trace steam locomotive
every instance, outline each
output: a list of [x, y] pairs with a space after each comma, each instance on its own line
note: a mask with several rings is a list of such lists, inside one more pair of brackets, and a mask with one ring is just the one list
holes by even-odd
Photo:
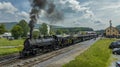
[[41, 53], [48, 52], [63, 48], [74, 44], [77, 43], [88, 40], [98, 37], [97, 36], [96, 34], [92, 34], [90, 35], [84, 35], [70, 36], [57, 36], [53, 35], [53, 36], [42, 37], [41, 39], [41, 37], [36, 39], [32, 39], [28, 38], [24, 41], [24, 47], [22, 51], [20, 53], [20, 57], [25, 58], [23, 57], [33, 56]]

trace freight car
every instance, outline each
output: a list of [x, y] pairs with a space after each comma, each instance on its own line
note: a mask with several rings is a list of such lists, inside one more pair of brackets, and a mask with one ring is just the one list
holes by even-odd
[[20, 53], [20, 57], [24, 57], [33, 56], [37, 54], [51, 51], [66, 47], [71, 45], [77, 43], [88, 40], [98, 37], [97, 36], [96, 34], [92, 35], [94, 34], [90, 35], [84, 35], [70, 36], [71, 35], [67, 36], [54, 36], [56, 35], [52, 36], [46, 37], [36, 39], [32, 39], [28, 38], [24, 41], [24, 47], [22, 51]]

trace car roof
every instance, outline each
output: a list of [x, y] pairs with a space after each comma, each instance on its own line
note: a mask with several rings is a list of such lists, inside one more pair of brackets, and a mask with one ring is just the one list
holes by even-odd
[[119, 64], [120, 64], [120, 61], [115, 62]]
[[111, 43], [116, 43], [116, 41], [115, 41]]

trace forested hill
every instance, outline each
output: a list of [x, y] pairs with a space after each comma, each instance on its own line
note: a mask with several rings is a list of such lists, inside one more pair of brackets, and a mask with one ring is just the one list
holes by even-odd
[[4, 22], [0, 23], [0, 24], [4, 24], [6, 29], [7, 31], [8, 29], [8, 31], [12, 29], [13, 26], [17, 24], [17, 22]]
[[[93, 31], [93, 29], [88, 27], [62, 27], [62, 26], [55, 26], [55, 25], [50, 25], [52, 29], [53, 28], [53, 29], [58, 30], [58, 29], [61, 29], [61, 30], [67, 30], [72, 32], [77, 32], [77, 31]], [[17, 22], [4, 22], [4, 23], [2, 23], [3, 24], [4, 24], [7, 30], [11, 30], [13, 26], [17, 24]], [[41, 26], [41, 24], [35, 24], [35, 27], [36, 29], [39, 29], [40, 26]], [[1, 23], [0, 23], [1, 24]]]
[[66, 30], [64, 29], [75, 32], [76, 31], [93, 31], [93, 29], [88, 27], [72, 27], [66, 28], [68, 27], [65, 27], [61, 28], [55, 28], [57, 29], [61, 29]]
[[54, 28], [55, 31], [59, 31], [59, 30], [65, 33], [69, 33], [67, 34], [72, 33], [77, 33], [81, 31], [93, 31], [93, 29], [88, 27], [70, 27], [72, 28], [68, 27], [70, 28], [64, 27], [62, 28]]

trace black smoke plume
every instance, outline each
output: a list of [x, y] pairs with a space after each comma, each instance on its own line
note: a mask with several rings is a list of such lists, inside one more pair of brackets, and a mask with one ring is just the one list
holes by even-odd
[[30, 14], [30, 20], [29, 24], [30, 30], [30, 38], [32, 38], [32, 33], [34, 26], [34, 25], [37, 21], [38, 17], [39, 19], [39, 15], [41, 11], [42, 10], [43, 10], [48, 14], [46, 14], [48, 19], [50, 19], [52, 21], [62, 20], [63, 18], [62, 19], [63, 14], [56, 10], [55, 5], [53, 2], [55, 1], [49, 0], [29, 0], [32, 8]]
[[32, 33], [34, 26], [34, 25], [37, 21], [38, 17], [39, 19], [39, 14], [42, 8], [43, 9], [44, 8], [46, 4], [46, 0], [30, 0], [31, 6], [32, 8], [30, 14], [30, 20], [29, 24], [30, 30], [30, 40], [32, 37]]

